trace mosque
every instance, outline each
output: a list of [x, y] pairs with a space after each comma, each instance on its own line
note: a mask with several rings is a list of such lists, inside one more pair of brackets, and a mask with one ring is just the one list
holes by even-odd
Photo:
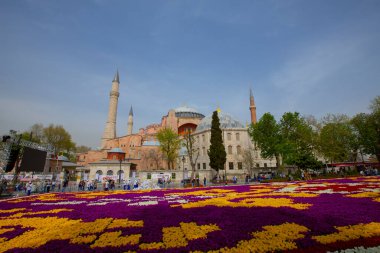
[[[101, 181], [104, 177], [120, 180], [137, 177], [141, 180], [168, 177], [177, 182], [190, 177], [191, 168], [189, 159], [185, 149], [180, 149], [174, 170], [169, 170], [160, 150], [156, 135], [161, 128], [170, 128], [180, 135], [190, 130], [194, 136], [197, 153], [196, 170], [195, 175], [200, 178], [212, 179], [216, 175], [216, 171], [210, 168], [207, 152], [210, 146], [211, 126], [212, 115], [205, 116], [192, 108], [184, 106], [169, 110], [167, 115], [163, 115], [160, 123], [151, 124], [141, 129], [137, 132], [133, 132], [133, 108], [130, 108], [126, 135], [116, 137], [116, 124], [119, 93], [119, 74], [117, 70], [112, 83], [110, 95], [108, 116], [101, 142], [101, 148], [97, 150], [92, 150], [85, 153], [78, 154], [77, 163], [83, 166], [80, 171], [82, 179], [96, 179]], [[259, 150], [255, 146], [248, 133], [248, 128], [228, 114], [219, 110], [219, 116], [227, 157], [225, 173], [229, 179], [235, 176], [241, 179], [248, 174], [252, 176], [262, 171], [267, 171], [276, 167], [276, 161], [261, 158]], [[250, 91], [250, 107], [251, 123], [256, 124], [256, 108], [252, 91]], [[247, 161], [247, 151], [249, 155], [249, 161]]]

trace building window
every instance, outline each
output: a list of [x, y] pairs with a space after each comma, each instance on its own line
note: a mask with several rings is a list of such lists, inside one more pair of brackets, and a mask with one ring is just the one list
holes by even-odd
[[240, 134], [238, 133], [236, 133], [236, 141], [240, 141]]
[[198, 163], [197, 166], [198, 170], [200, 170], [200, 163]]
[[108, 170], [107, 173], [108, 176], [112, 176], [113, 175], [113, 171], [112, 170]]
[[206, 163], [203, 163], [203, 169], [206, 170]]
[[116, 157], [116, 155], [114, 155], [113, 158], [113, 160], [117, 160]]
[[267, 163], [264, 163], [264, 167], [266, 168], [267, 167]]
[[231, 133], [227, 133], [227, 140], [230, 141], [231, 139]]
[[205, 136], [206, 135], [202, 134], [202, 141], [205, 142]]
[[232, 146], [228, 146], [228, 154], [232, 154]]
[[256, 166], [257, 168], [260, 167], [259, 163], [256, 163]]
[[147, 179], [151, 179], [151, 173], [147, 173]]
[[103, 172], [100, 170], [99, 169], [96, 173], [95, 177], [97, 181], [100, 181], [102, 177]]
[[243, 169], [243, 165], [242, 162], [238, 162], [238, 169], [241, 170]]
[[176, 179], [176, 173], [172, 173], [172, 179]]
[[229, 162], [229, 170], [233, 170], [234, 169], [234, 165], [233, 162]]
[[241, 152], [241, 146], [237, 146], [237, 154], [239, 154], [240, 156]]

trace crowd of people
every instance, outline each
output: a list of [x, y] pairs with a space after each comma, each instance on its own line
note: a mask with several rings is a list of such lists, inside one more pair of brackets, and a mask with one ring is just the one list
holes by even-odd
[[[78, 186], [78, 190], [81, 191], [94, 191], [98, 189], [98, 183], [100, 183], [99, 181], [95, 180], [83, 180], [79, 182]], [[139, 182], [138, 178], [133, 180], [129, 179], [127, 180], [122, 180], [119, 185], [119, 188], [123, 187], [124, 191], [125, 190], [137, 189], [139, 186]], [[116, 188], [117, 183], [112, 179], [111, 179], [106, 178], [101, 181], [101, 188], [99, 188], [105, 191], [115, 190]]]
[[[72, 184], [68, 190], [69, 182], [67, 179], [63, 180], [37, 180], [26, 182], [19, 182], [14, 186], [4, 179], [0, 180], [0, 194], [8, 191], [9, 187], [13, 187], [18, 197], [21, 194], [30, 195], [33, 193], [47, 193], [61, 191], [59, 192], [72, 191], [89, 191], [102, 190], [106, 191], [115, 190], [117, 184], [114, 179], [104, 178], [100, 182], [97, 180], [81, 180], [76, 188], [75, 184]], [[315, 175], [306, 170], [299, 170], [299, 172], [294, 174], [289, 173], [286, 175], [281, 173], [277, 175], [272, 172], [272, 174], [264, 173], [253, 176], [246, 174], [244, 179], [241, 180], [247, 184], [254, 182], [261, 182], [264, 180], [275, 178], [283, 178], [290, 181], [297, 180], [310, 180], [317, 175]], [[117, 187], [126, 190], [138, 189], [140, 181], [136, 178], [126, 180], [122, 180]], [[211, 183], [216, 184], [229, 182], [230, 183], [237, 184], [239, 180], [237, 176], [234, 176], [228, 180], [224, 175], [219, 175], [214, 177]], [[378, 169], [370, 167], [357, 168], [359, 169], [355, 172], [363, 176], [374, 176], [379, 175]], [[186, 179], [181, 181], [181, 185], [185, 186], [197, 187], [201, 186], [200, 179], [198, 178]], [[157, 185], [161, 188], [168, 188], [172, 183], [171, 178], [164, 178], [158, 178]], [[345, 171], [345, 168], [339, 168], [339, 170], [326, 171], [326, 173], [332, 173], [340, 176], [344, 176], [352, 170]], [[208, 184], [206, 177], [203, 177], [203, 187]]]
[[37, 180], [39, 181], [20, 182], [16, 183], [15, 188], [14, 190], [18, 193], [22, 193], [23, 191], [26, 195], [30, 195], [32, 192], [41, 193], [48, 193], [52, 191], [64, 191], [64, 190], [67, 186], [68, 182], [69, 181], [65, 180], [61, 183], [61, 181], [47, 180]]

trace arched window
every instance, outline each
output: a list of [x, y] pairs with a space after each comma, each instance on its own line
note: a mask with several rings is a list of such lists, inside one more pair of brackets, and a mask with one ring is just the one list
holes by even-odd
[[108, 170], [107, 173], [108, 176], [112, 176], [113, 175], [113, 171], [112, 170]]
[[95, 178], [96, 180], [101, 181], [102, 179], [103, 172], [100, 170], [99, 169], [96, 173]]
[[228, 146], [228, 154], [232, 154], [232, 146]]
[[241, 146], [237, 146], [237, 154], [239, 154], [240, 156], [241, 152]]
[[123, 170], [119, 170], [117, 173], [118, 178], [121, 178], [122, 181], [124, 178], [124, 171]]

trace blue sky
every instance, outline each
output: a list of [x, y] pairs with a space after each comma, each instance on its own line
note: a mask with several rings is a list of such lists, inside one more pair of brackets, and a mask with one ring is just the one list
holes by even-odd
[[117, 135], [126, 135], [129, 107], [134, 106], [134, 131], [151, 123], [159, 123], [168, 110], [186, 104], [206, 115], [211, 114], [218, 106], [244, 123], [249, 121], [249, 88], [253, 89], [259, 118], [264, 112], [270, 112], [278, 118], [286, 111], [295, 111], [320, 118], [329, 113], [342, 113], [352, 116], [359, 112], [367, 112], [370, 101], [380, 93], [380, 0], [274, 1], [221, 1], [196, 0], [186, 1], [123, 1], [109, 0], [77, 1], [31, 0], [27, 1], [1, 0], [0, 5], [0, 134], [6, 133], [11, 129], [23, 131], [35, 123], [63, 125], [71, 134], [75, 143], [95, 147], [99, 146], [107, 117], [109, 94], [113, 77], [118, 67], [120, 74], [120, 91], [117, 127]]

